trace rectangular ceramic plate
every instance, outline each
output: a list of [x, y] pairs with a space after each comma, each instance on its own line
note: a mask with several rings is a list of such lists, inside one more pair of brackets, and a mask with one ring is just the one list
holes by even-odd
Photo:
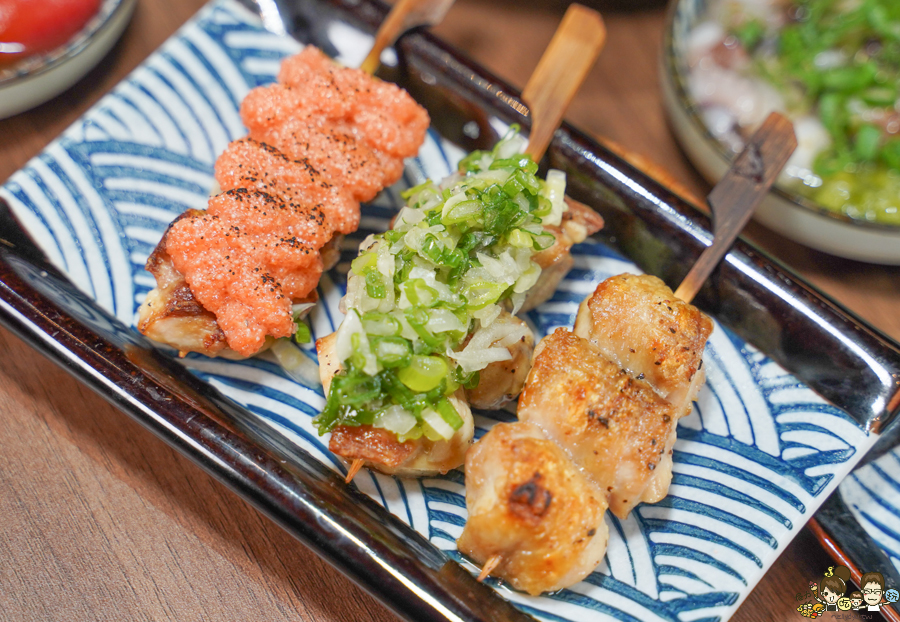
[[[256, 14], [232, 0], [215, 0], [121, 84], [0, 189], [19, 223], [5, 213], [0, 224], [0, 309], [4, 323], [232, 487], [409, 620], [519, 620], [525, 612], [543, 620], [711, 620], [729, 617], [783, 548], [875, 440], [877, 431], [897, 409], [900, 350], [886, 339], [741, 242], [696, 300], [719, 321], [705, 356], [708, 380], [692, 415], [680, 422], [671, 494], [660, 504], [640, 507], [624, 522], [608, 515], [611, 537], [607, 556], [595, 573], [571, 589], [534, 599], [491, 581], [492, 590], [473, 581], [474, 566], [459, 556], [454, 545], [466, 517], [462, 472], [419, 481], [363, 473], [347, 488], [337, 474], [342, 468], [310, 425], [323, 403], [321, 388], [292, 381], [267, 355], [243, 363], [192, 357], [180, 362], [153, 348], [133, 330], [136, 309], [155, 282], [142, 266], [170, 221], [185, 209], [205, 207], [216, 155], [244, 132], [237, 109], [250, 88], [273, 81], [280, 59], [301, 47], [294, 39], [267, 31]], [[621, 272], [647, 270], [675, 285], [710, 238], [707, 221], [690, 206], [568, 126], [558, 133], [548, 160], [569, 174], [569, 193], [599, 210], [608, 222], [601, 237], [574, 248], [575, 268], [551, 300], [527, 316], [539, 337], [557, 326], [571, 326], [578, 303], [603, 278]], [[446, 176], [469, 148], [491, 145], [512, 121], [529, 126], [513, 90], [424, 35], [412, 35], [401, 43], [397, 60], [384, 71], [428, 107], [435, 123], [418, 158], [409, 160], [404, 184]], [[321, 1], [292, 4], [294, 33], [351, 66], [360, 61], [385, 10], [378, 3]], [[347, 267], [358, 243], [370, 232], [384, 230], [399, 201], [396, 187], [363, 208], [362, 229], [348, 240], [341, 263], [322, 279], [311, 324], [316, 337], [336, 328]], [[476, 416], [478, 437], [494, 423], [494, 415]]]

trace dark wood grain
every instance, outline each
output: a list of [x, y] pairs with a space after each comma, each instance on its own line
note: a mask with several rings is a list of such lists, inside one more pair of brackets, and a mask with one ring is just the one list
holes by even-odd
[[[215, 481], [4, 330], [0, 329], [0, 500], [0, 620], [297, 620], [323, 622], [397, 620], [393, 615]], [[580, 127], [653, 159], [689, 192], [703, 197], [709, 189], [685, 160], [666, 128], [658, 87], [657, 64], [663, 24], [661, 8], [645, 12], [604, 14], [608, 30], [607, 47], [566, 116]], [[204, 3], [200, 0], [156, 0], [140, 3], [125, 36], [103, 63], [70, 91], [39, 108], [0, 123], [0, 180], [17, 170], [148, 55]], [[458, 1], [437, 31], [510, 83], [523, 87], [561, 17], [565, 3]], [[900, 339], [900, 270], [841, 260], [802, 247], [751, 223], [749, 237], [895, 339]], [[794, 595], [832, 562], [806, 530], [783, 553], [735, 616], [737, 622], [795, 619]]]
[[707, 202], [713, 213], [714, 241], [700, 256], [675, 292], [675, 296], [687, 302], [691, 302], [706, 280], [731, 247], [771, 187], [797, 146], [797, 141], [791, 122], [781, 114], [773, 112], [747, 142], [745, 147], [707, 197]]

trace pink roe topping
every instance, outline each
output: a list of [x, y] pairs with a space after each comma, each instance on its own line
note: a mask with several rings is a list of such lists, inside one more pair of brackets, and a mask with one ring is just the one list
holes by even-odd
[[357, 70], [340, 67], [315, 48], [309, 47], [283, 62], [278, 84], [256, 88], [246, 96], [240, 111], [251, 136], [231, 143], [215, 164], [215, 175], [223, 193], [210, 199], [206, 212], [181, 218], [167, 231], [166, 247], [176, 269], [183, 274], [195, 298], [216, 317], [230, 348], [248, 357], [264, 346], [266, 336], [289, 337], [295, 328], [291, 310], [292, 301], [306, 298], [315, 289], [324, 267], [320, 250], [336, 234], [356, 231], [360, 218], [359, 201], [371, 200], [383, 188], [397, 181], [403, 173], [403, 158], [416, 155], [429, 124], [429, 116], [405, 91]]

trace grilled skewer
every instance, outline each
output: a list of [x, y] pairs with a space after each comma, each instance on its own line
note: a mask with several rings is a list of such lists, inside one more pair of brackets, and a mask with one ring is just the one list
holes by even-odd
[[[509, 315], [525, 306], [530, 308], [548, 298], [571, 265], [570, 248], [602, 227], [602, 219], [588, 208], [564, 198], [564, 177], [560, 171], [553, 171], [555, 178], [551, 189], [549, 178], [540, 198], [566, 204], [568, 210], [543, 215], [536, 223], [541, 225], [538, 230], [518, 229], [514, 231], [488, 231], [488, 215], [473, 211], [466, 227], [496, 237], [498, 246], [518, 247], [499, 252], [491, 245], [467, 253], [478, 257], [476, 271], [483, 271], [481, 291], [501, 286], [508, 298], [505, 312], [491, 300], [475, 308], [471, 292], [465, 298], [467, 307], [480, 309], [478, 313], [467, 317], [466, 336], [454, 344], [447, 354], [449, 365], [454, 374], [460, 369], [466, 374], [479, 373], [480, 378], [475, 386], [466, 386], [466, 396], [474, 405], [484, 408], [498, 408], [516, 398], [523, 385], [531, 356], [533, 338], [524, 323]], [[605, 37], [602, 20], [596, 12], [572, 4], [522, 97], [532, 106], [532, 130], [526, 153], [535, 161], [541, 158], [568, 103], [602, 47]], [[359, 409], [332, 390], [320, 420], [333, 435], [329, 447], [333, 452], [351, 461], [350, 473], [358, 472], [361, 460], [384, 472], [395, 473], [401, 467], [407, 474], [412, 461], [422, 459], [419, 450], [410, 450], [411, 441], [387, 443], [383, 433], [374, 434], [367, 423], [360, 424]], [[445, 203], [440, 223], [434, 223], [440, 230], [428, 234], [444, 234], [452, 224], [446, 218], [453, 204], [475, 203], [465, 184], [484, 189], [484, 184], [491, 184], [509, 195], [506, 200], [516, 199], [520, 206], [538, 198], [533, 187], [525, 195], [516, 175], [530, 175], [522, 165], [526, 158], [512, 166], [507, 160], [516, 152], [514, 139], [509, 139], [508, 146], [496, 147], [493, 153], [473, 156], [466, 159], [490, 157], [499, 166], [491, 165], [492, 172], [479, 170], [478, 174], [453, 177], [445, 189], [453, 194], [440, 200]], [[347, 297], [354, 301], [344, 306], [349, 313], [373, 311], [389, 313], [404, 301], [402, 287], [379, 301], [367, 300], [363, 293], [365, 270], [373, 277], [371, 263], [367, 260], [351, 270]], [[420, 476], [460, 466], [471, 435], [469, 407], [465, 404], [459, 419], [445, 412], [447, 421], [464, 422], [450, 438], [445, 438], [454, 448], [457, 464], [449, 464], [440, 450], [441, 460], [430, 459], [420, 463]], [[529, 272], [543, 273], [540, 279], [528, 280], [524, 275], [507, 283], [499, 276], [505, 269], [492, 264], [523, 262], [530, 263]], [[396, 397], [383, 396], [366, 404], [379, 402], [376, 420], [384, 421], [383, 413], [400, 406]], [[406, 208], [398, 217], [397, 234], [421, 234], [404, 219], [404, 213], [421, 221], [421, 214], [412, 213]], [[432, 412], [430, 407], [407, 400], [411, 406], [402, 408], [401, 416], [411, 415], [420, 418], [420, 413]], [[523, 254], [526, 246], [531, 246], [528, 235], [535, 236], [534, 245], [543, 249], [530, 258]], [[335, 341], [321, 340], [316, 344], [321, 356], [335, 345]], [[358, 262], [368, 253], [373, 253], [372, 242], [365, 241]], [[388, 244], [384, 239], [377, 239], [379, 258]], [[416, 422], [412, 432], [417, 433], [421, 427], [433, 433], [428, 424]], [[440, 252], [451, 252], [462, 240], [454, 240]], [[332, 371], [321, 366], [323, 384]], [[382, 385], [394, 382], [389, 374], [380, 381]], [[417, 274], [415, 278], [437, 278], [437, 272], [432, 275]], [[341, 420], [336, 426], [332, 422], [335, 417], [348, 417], [349, 421]], [[429, 282], [428, 287], [441, 289], [442, 283]], [[380, 367], [373, 366], [372, 376], [383, 373]], [[366, 446], [364, 439], [379, 448], [377, 452]], [[401, 456], [407, 456], [402, 467], [395, 462]], [[380, 268], [376, 279], [389, 275]], [[395, 426], [398, 420], [393, 414], [388, 420]], [[342, 368], [343, 373], [358, 374], [352, 369]], [[391, 238], [391, 249], [401, 243]], [[384, 266], [395, 261], [384, 256]], [[483, 359], [486, 351], [495, 358]], [[472, 161], [471, 165], [478, 169], [478, 162]], [[414, 195], [409, 201], [419, 201]], [[539, 184], [537, 180], [528, 183]]]
[[[358, 74], [339, 69], [310, 46], [299, 55], [284, 61], [277, 84], [252, 90], [242, 106], [242, 118], [251, 131], [251, 138], [233, 142], [216, 163], [216, 179], [222, 191], [249, 189], [272, 197], [269, 211], [299, 206], [321, 206], [325, 217], [317, 226], [327, 241], [324, 246], [283, 230], [270, 232], [269, 239], [258, 239], [249, 249], [230, 242], [232, 250], [201, 264], [210, 249], [192, 239], [168, 240], [172, 227], [193, 228], [198, 239], [229, 237], [228, 230], [217, 226], [216, 214], [191, 209], [173, 222], [146, 264], [158, 282], [139, 309], [138, 329], [152, 339], [175, 347], [183, 357], [188, 352], [242, 359], [270, 346], [274, 337], [289, 336], [296, 320], [289, 304], [313, 302], [319, 274], [336, 264], [341, 236], [356, 230], [359, 220], [359, 201], [371, 199], [381, 188], [394, 182], [402, 172], [402, 159], [415, 154], [428, 126], [428, 115], [398, 88], [379, 81], [358, 80]], [[404, 0], [395, 7], [376, 37], [375, 62], [367, 60], [366, 71], [373, 74], [381, 50], [408, 27], [439, 21], [453, 0]], [[230, 273], [235, 284], [241, 278], [263, 277], [255, 288], [272, 289], [273, 296], [261, 302], [227, 282], [208, 287], [216, 271]], [[267, 274], [266, 267], [272, 252], [295, 265], [285, 274]], [[239, 258], [263, 248], [261, 263], [248, 273]], [[227, 195], [223, 200], [241, 206]]]
[[[716, 239], [675, 294], [657, 277], [624, 274], [607, 279], [581, 304], [573, 333], [561, 328], [539, 342], [518, 410], [520, 422], [506, 427], [542, 431], [606, 494], [611, 511], [624, 519], [639, 502], [655, 503], [667, 495], [670, 482], [677, 421], [690, 412], [692, 402], [703, 382], [702, 353], [712, 329], [712, 321], [688, 302], [715, 265], [709, 258], [724, 254], [796, 145], [790, 125], [778, 115], [769, 118], [709, 197], [716, 219]], [[555, 590], [565, 586], [549, 576], [535, 585], [531, 571], [504, 563], [513, 556], [522, 557], [539, 550], [531, 541], [540, 534], [568, 528], [566, 517], [548, 515], [533, 522], [519, 541], [534, 549], [497, 551], [482, 537], [489, 528], [469, 520], [458, 542], [460, 550], [484, 565], [479, 580], [494, 572], [518, 587], [529, 580], [528, 592]], [[484, 516], [503, 512], [509, 501], [468, 492], [470, 484], [480, 488], [506, 487], [525, 462], [510, 454], [508, 463], [492, 460], [489, 480], [469, 478], [468, 469], [481, 474], [490, 457], [478, 445], [495, 446], [493, 429], [478, 442], [467, 458], [467, 504], [470, 514]], [[584, 509], [573, 501], [575, 517]], [[582, 567], [571, 562], [579, 580]], [[517, 433], [504, 428], [503, 436]]]

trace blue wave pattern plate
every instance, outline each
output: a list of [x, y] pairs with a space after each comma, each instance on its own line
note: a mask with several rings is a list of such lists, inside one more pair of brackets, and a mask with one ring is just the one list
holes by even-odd
[[841, 483], [838, 490], [842, 500], [860, 526], [892, 564], [894, 573], [900, 574], [900, 448], [896, 448], [872, 462], [856, 470]]
[[[850, 417], [830, 405], [764, 355], [718, 325], [704, 355], [708, 380], [691, 415], [680, 422], [674, 457], [674, 476], [669, 496], [659, 504], [639, 507], [625, 522], [608, 515], [610, 539], [606, 560], [585, 582], [551, 595], [530, 598], [495, 581], [494, 588], [524, 611], [542, 620], [727, 620], [783, 548], [875, 439]], [[250, 88], [273, 81], [281, 58], [301, 48], [297, 41], [265, 31], [257, 18], [232, 0], [212, 2], [108, 96], [0, 189], [1, 195], [54, 264], [101, 306], [131, 327], [139, 305], [155, 282], [142, 267], [170, 221], [187, 208], [205, 208], [216, 155], [244, 132], [237, 109]], [[338, 471], [343, 469], [310, 423], [324, 403], [321, 387], [306, 386], [287, 376], [267, 354], [249, 361], [236, 362], [191, 356], [183, 361], [189, 370], [241, 404], [290, 441]], [[463, 474], [457, 471], [440, 478], [405, 480], [364, 472], [353, 481], [359, 488], [474, 573], [477, 569], [458, 554], [455, 543], [466, 518]], [[601, 279], [638, 268], [600, 243], [591, 241], [574, 248], [575, 267], [550, 301], [527, 316], [538, 335], [572, 323], [579, 303]], [[370, 232], [384, 230], [401, 200], [395, 187], [364, 208], [361, 230], [347, 239], [342, 263], [323, 277], [311, 323], [315, 338], [332, 332], [341, 319], [338, 307], [349, 263], [359, 242]], [[404, 184], [448, 175], [463, 152], [431, 132], [417, 159], [409, 160]], [[349, 29], [336, 35], [342, 61], [352, 64], [364, 53], [371, 38]], [[476, 416], [478, 437], [496, 421], [488, 415]]]

